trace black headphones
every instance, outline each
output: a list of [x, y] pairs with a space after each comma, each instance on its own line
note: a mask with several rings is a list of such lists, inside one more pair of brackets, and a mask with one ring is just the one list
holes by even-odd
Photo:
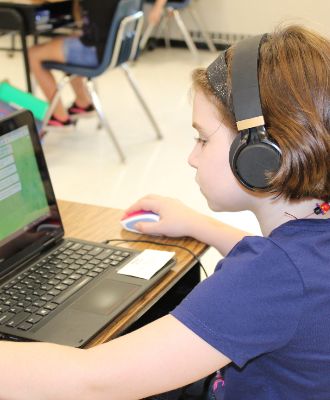
[[267, 133], [261, 107], [258, 78], [258, 65], [260, 44], [267, 35], [259, 35], [242, 41], [236, 45], [233, 53], [232, 68], [232, 96], [234, 112], [237, 126], [239, 133], [231, 145], [229, 156], [230, 165], [233, 173], [240, 183], [249, 189], [255, 191], [267, 189], [268, 186], [266, 172], [275, 172], [279, 170], [281, 163], [281, 151], [277, 144], [271, 139]]

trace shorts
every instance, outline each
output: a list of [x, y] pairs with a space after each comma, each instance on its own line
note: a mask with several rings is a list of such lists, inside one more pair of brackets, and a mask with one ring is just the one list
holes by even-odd
[[68, 64], [87, 67], [96, 67], [99, 63], [97, 55], [97, 50], [95, 46], [86, 46], [82, 43], [78, 37], [64, 38], [63, 49], [65, 61]]

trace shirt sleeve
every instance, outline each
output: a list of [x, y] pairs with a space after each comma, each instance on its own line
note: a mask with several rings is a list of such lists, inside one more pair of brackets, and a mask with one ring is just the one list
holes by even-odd
[[219, 265], [214, 274], [202, 282], [185, 298], [181, 304], [172, 311], [172, 315], [209, 344], [228, 357], [241, 368], [250, 360], [262, 354], [281, 348], [291, 339], [295, 332], [302, 312], [303, 304], [303, 283], [297, 270], [284, 251], [269, 239], [258, 237], [247, 237], [241, 241]]

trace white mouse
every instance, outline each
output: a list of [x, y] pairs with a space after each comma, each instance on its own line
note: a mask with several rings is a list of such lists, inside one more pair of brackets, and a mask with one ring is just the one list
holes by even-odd
[[141, 232], [135, 229], [134, 228], [135, 224], [139, 222], [158, 222], [160, 218], [158, 214], [154, 213], [151, 211], [140, 210], [135, 212], [134, 212], [124, 215], [120, 221], [123, 228], [128, 231], [141, 234]]

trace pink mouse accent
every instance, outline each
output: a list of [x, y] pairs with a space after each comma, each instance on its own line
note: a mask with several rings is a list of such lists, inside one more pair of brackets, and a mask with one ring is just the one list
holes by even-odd
[[142, 233], [135, 229], [135, 224], [139, 222], [158, 222], [160, 218], [158, 214], [152, 212], [150, 211], [141, 210], [127, 214], [124, 215], [121, 219], [121, 224], [123, 228], [131, 232], [138, 233]]

